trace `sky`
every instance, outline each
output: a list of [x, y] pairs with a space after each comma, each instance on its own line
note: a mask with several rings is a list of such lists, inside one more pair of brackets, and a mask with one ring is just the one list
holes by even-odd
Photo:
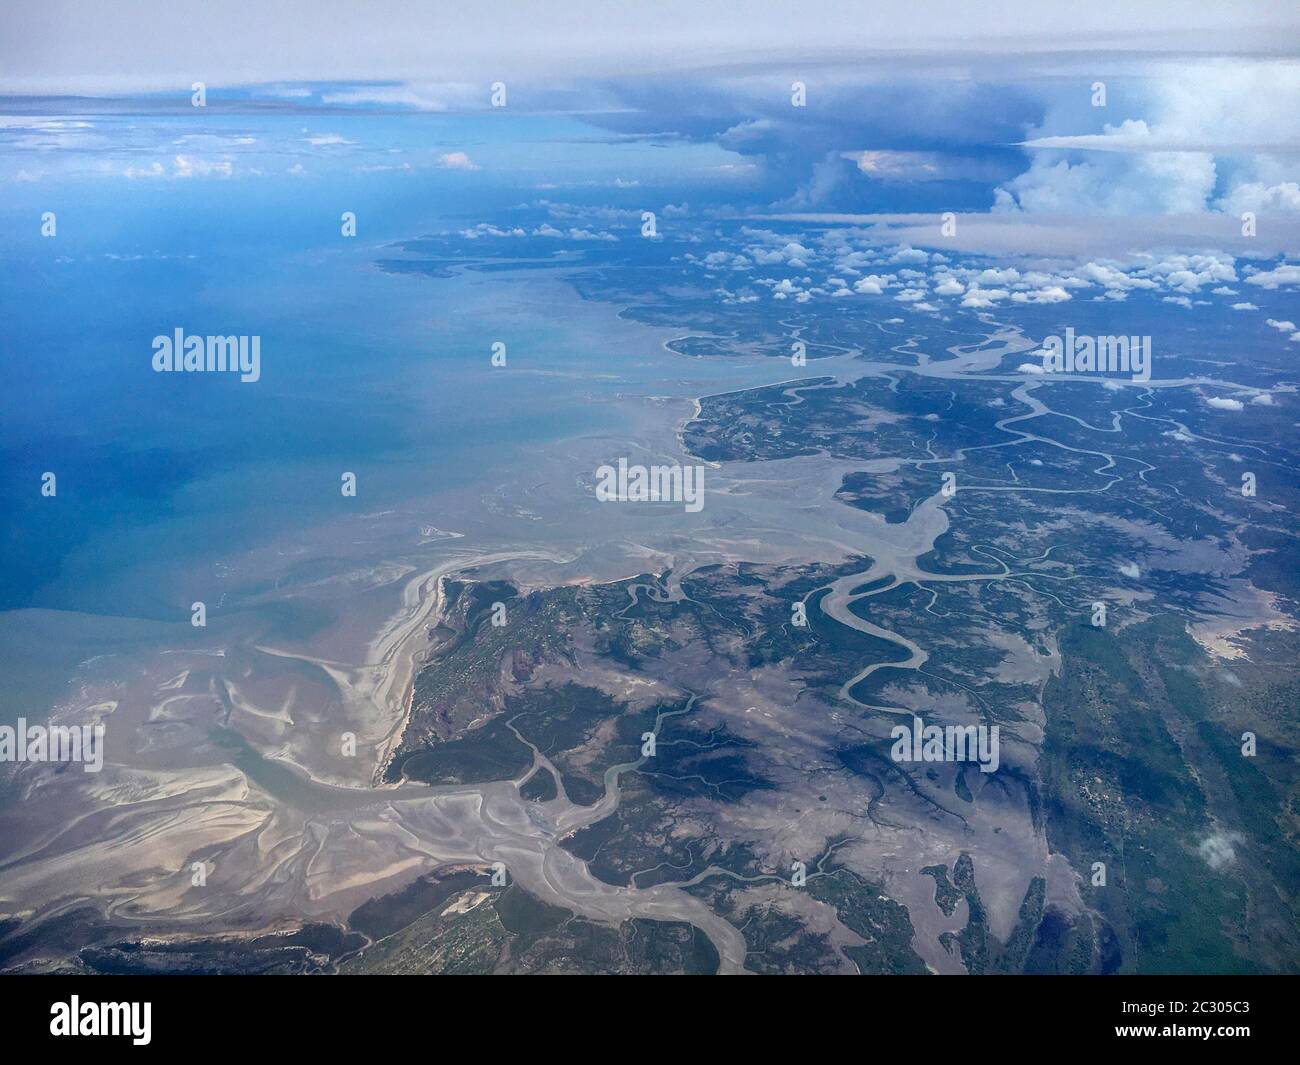
[[769, 62], [783, 57], [832, 58], [991, 53], [1009, 57], [1094, 52], [1271, 55], [1297, 37], [1300, 9], [1288, 0], [1221, 0], [1211, 5], [1169, 0], [1112, 0], [967, 3], [962, 0], [803, 0], [797, 4], [780, 0], [660, 0], [652, 4], [501, 0], [486, 4], [417, 3], [394, 0], [293, 0], [271, 4], [255, 0], [127, 0], [113, 4], [43, 0], [7, 0], [0, 15], [0, 92], [129, 92], [186, 85], [197, 79], [223, 84], [293, 80], [396, 80], [440, 82], [557, 75], [596, 76]]
[[[1262, 0], [1251, 3], [882, 2], [581, 4], [237, 3], [141, 2], [115, 5], [17, 0], [0, 12], [0, 178], [14, 195], [71, 182], [128, 186], [297, 178], [315, 182], [386, 173], [425, 179], [472, 204], [505, 202], [520, 191], [562, 199], [576, 190], [607, 190], [613, 207], [691, 195], [697, 209], [788, 215], [875, 215], [937, 212], [1074, 219], [1194, 216], [1206, 237], [1224, 232], [1214, 219], [1260, 214], [1272, 249], [1291, 252], [1300, 208], [1300, 5]], [[191, 86], [201, 80], [208, 96], [201, 118], [190, 105]], [[491, 85], [508, 87], [508, 108], [491, 107]], [[1076, 223], [1061, 239], [1086, 239], [1091, 223]], [[1006, 227], [982, 227], [994, 242], [1009, 239]], [[806, 107], [791, 106], [796, 82], [806, 90]], [[1020, 236], [1040, 241], [1048, 230], [1039, 225]]]

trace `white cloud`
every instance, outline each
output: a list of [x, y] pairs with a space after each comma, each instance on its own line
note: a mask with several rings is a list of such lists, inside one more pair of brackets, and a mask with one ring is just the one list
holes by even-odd
[[440, 168], [470, 171], [480, 170], [479, 166], [473, 162], [465, 152], [457, 151], [443, 154], [438, 157], [438, 164]]
[[1041, 289], [1026, 292], [1020, 291], [1014, 292], [1011, 297], [1014, 302], [1038, 304], [1047, 304], [1068, 301], [1073, 297], [1060, 285], [1050, 285]]
[[1235, 844], [1242, 841], [1239, 835], [1219, 832], [1211, 835], [1199, 844], [1198, 853], [1211, 869], [1216, 871], [1232, 865], [1236, 862]]
[[211, 161], [184, 155], [176, 155], [174, 161], [174, 173], [176, 177], [183, 178], [216, 176], [229, 177], [233, 174], [233, 165], [229, 160]]
[[860, 294], [879, 295], [890, 285], [892, 278], [888, 275], [871, 274], [859, 279], [854, 286], [854, 290]]
[[982, 289], [976, 286], [972, 286], [965, 297], [961, 302], [961, 306], [973, 309], [983, 309], [995, 306], [998, 301], [1006, 299], [1011, 295], [1007, 289]]
[[443, 83], [407, 82], [387, 85], [358, 86], [322, 93], [321, 100], [328, 105], [356, 106], [371, 105], [403, 107], [416, 110], [441, 112], [454, 108], [469, 108], [477, 105], [485, 109], [490, 105], [490, 98], [483, 85], [466, 83]]
[[1267, 212], [1300, 212], [1300, 184], [1292, 181], [1269, 186], [1261, 182], [1243, 183], [1222, 198], [1221, 206], [1224, 211], [1233, 214], [1240, 214], [1247, 211], [1258, 213]]
[[908, 246], [900, 246], [890, 258], [890, 262], [901, 263], [927, 263], [930, 255], [924, 251]]
[[994, 212], [1137, 215], [1146, 214], [1192, 214], [1202, 212], [1217, 180], [1214, 158], [1207, 153], [1166, 152], [1072, 163], [1066, 159], [1054, 160], [1051, 152], [1036, 156], [1027, 171], [995, 190]]
[[617, 242], [617, 238], [613, 234], [580, 228], [571, 228], [568, 232], [568, 239], [586, 241]]
[[[167, 172], [159, 161], [155, 161], [147, 167], [140, 167], [128, 166], [122, 172], [123, 176], [132, 179], [162, 178], [167, 176]], [[112, 169], [105, 164], [106, 169]]]
[[1287, 160], [1300, 129], [1300, 68], [1295, 63], [1223, 59], [1159, 65], [1127, 97], [1127, 104], [1142, 117], [1130, 113], [1117, 125], [1107, 124], [1100, 135], [1079, 129], [1088, 121], [1074, 99], [1063, 98], [1050, 105], [1042, 126], [1025, 142], [1036, 154], [1029, 169], [995, 192], [997, 210], [1100, 214], [1201, 213], [1213, 207], [1234, 214], [1244, 211], [1300, 212], [1300, 189]]
[[525, 230], [519, 226], [507, 230], [488, 223], [479, 223], [473, 227], [461, 231], [461, 236], [470, 239], [476, 239], [482, 236], [501, 237], [522, 237], [527, 235]]
[[1237, 412], [1244, 409], [1243, 403], [1238, 400], [1226, 397], [1209, 397], [1204, 399], [1204, 403], [1208, 406], [1214, 409]]
[[1160, 279], [1170, 288], [1188, 294], [1198, 292], [1201, 286], [1221, 281], [1237, 281], [1233, 257], [1219, 254], [1181, 254], [1166, 256], [1144, 270], [1151, 276]]
[[1300, 265], [1292, 264], [1282, 264], [1272, 270], [1253, 273], [1245, 278], [1246, 282], [1271, 290], [1290, 285], [1300, 285]]
[[904, 181], [908, 182], [936, 180], [940, 177], [940, 157], [934, 153], [890, 150], [865, 150], [867, 151], [843, 153], [844, 157], [855, 161], [860, 172], [869, 177], [886, 181]]

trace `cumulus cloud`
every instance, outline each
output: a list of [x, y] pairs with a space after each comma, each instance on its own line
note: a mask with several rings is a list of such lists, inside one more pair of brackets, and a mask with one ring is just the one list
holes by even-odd
[[1236, 281], [1237, 277], [1232, 256], [1202, 253], [1164, 256], [1145, 270], [1153, 277], [1162, 279], [1166, 286], [1182, 293], [1195, 293], [1204, 285], [1222, 281]]
[[1080, 213], [1084, 214], [1199, 213], [1207, 210], [1300, 212], [1300, 190], [1286, 162], [1300, 127], [1300, 66], [1266, 61], [1207, 61], [1157, 67], [1148, 82], [1135, 86], [1125, 98], [1133, 113], [1095, 133], [1084, 129], [1095, 120], [1073, 100], [1059, 99], [1050, 104], [1042, 123], [1022, 145], [1035, 153], [1029, 169], [995, 190], [995, 208], [1001, 211]]
[[922, 250], [904, 245], [897, 248], [889, 261], [896, 263], [925, 263], [929, 261], [929, 254]]
[[1011, 293], [1005, 289], [982, 289], [973, 285], [968, 291], [965, 297], [961, 302], [961, 306], [972, 309], [986, 309], [995, 306], [998, 301], [1007, 299]]
[[1204, 399], [1204, 402], [1208, 407], [1219, 410], [1238, 412], [1244, 410], [1244, 406], [1241, 401], [1227, 397], [1209, 397]]
[[937, 153], [892, 150], [864, 150], [866, 151], [844, 153], [845, 157], [855, 162], [860, 173], [877, 180], [908, 182], [938, 180], [941, 176], [941, 158]]
[[[815, 232], [791, 233], [745, 227], [740, 231], [745, 253], [738, 254], [728, 246], [683, 258], [709, 270], [748, 269], [757, 264], [803, 273], [821, 263], [829, 275], [820, 286], [809, 277], [794, 277], [800, 287], [783, 295], [805, 299], [842, 297], [846, 288], [863, 295], [891, 295], [897, 302], [933, 306], [941, 299], [954, 299], [963, 309], [986, 311], [1008, 302], [1024, 306], [1060, 304], [1078, 298], [1121, 302], [1135, 292], [1188, 311], [1211, 306], [1205, 295], [1233, 295], [1237, 291], [1224, 283], [1254, 280], [1257, 285], [1278, 285], [1290, 278], [1284, 263], [1261, 271], [1258, 258], [1239, 260], [1227, 252], [1134, 251], [1121, 258], [1005, 253], [1001, 263], [980, 252], [971, 258], [926, 251], [912, 224], [894, 217], [878, 222], [867, 216], [777, 216], [779, 221], [812, 220], [825, 227]], [[1043, 221], [997, 222], [995, 229], [1036, 227]], [[1237, 310], [1258, 310], [1255, 304], [1245, 300], [1222, 305]], [[1300, 335], [1294, 323], [1279, 323], [1276, 329]], [[896, 240], [900, 227], [912, 237], [911, 241]], [[775, 286], [781, 275], [779, 271], [765, 283]], [[1087, 223], [1097, 229], [1110, 223]]]
[[507, 229], [487, 223], [480, 223], [472, 227], [461, 231], [461, 236], [470, 239], [476, 239], [483, 236], [496, 237], [521, 237], [526, 236], [526, 231], [520, 227], [514, 227]]
[[228, 177], [233, 174], [233, 164], [228, 160], [215, 161], [183, 155], [176, 155], [174, 162], [174, 171], [176, 176], [182, 178], [215, 176]]
[[1300, 183], [1289, 181], [1269, 186], [1261, 182], [1249, 182], [1239, 185], [1224, 196], [1220, 205], [1224, 211], [1233, 214], [1240, 214], [1248, 211], [1256, 213], [1271, 212], [1284, 212], [1300, 213]]
[[879, 295], [890, 285], [892, 278], [888, 275], [871, 274], [859, 279], [854, 286], [854, 290], [860, 294]]
[[1271, 270], [1255, 272], [1245, 278], [1246, 282], [1271, 290], [1285, 286], [1300, 285], [1300, 265], [1284, 263]]
[[1235, 845], [1241, 842], [1241, 837], [1233, 833], [1216, 832], [1209, 836], [1198, 845], [1198, 853], [1211, 869], [1217, 871], [1232, 865], [1236, 860]]
[[[616, 242], [617, 238], [613, 234], [581, 228], [560, 229], [548, 223], [543, 223], [532, 231], [532, 236], [579, 241], [591, 241]], [[521, 235], [521, 231], [516, 229], [508, 232], [497, 230], [488, 235]]]
[[1203, 211], [1216, 182], [1215, 158], [1207, 153], [1160, 152], [1131, 158], [1115, 157], [1074, 162], [1054, 157], [1056, 153], [1038, 154], [1028, 170], [995, 190], [994, 211], [1069, 214], [1109, 214], [1122, 215], [1198, 213]]
[[1047, 304], [1068, 301], [1073, 297], [1060, 285], [1049, 285], [1036, 290], [1014, 292], [1011, 296], [1013, 302], [1040, 304]]
[[465, 152], [460, 151], [441, 154], [438, 158], [438, 165], [442, 168], [469, 171], [480, 170], [479, 166], [473, 162]]

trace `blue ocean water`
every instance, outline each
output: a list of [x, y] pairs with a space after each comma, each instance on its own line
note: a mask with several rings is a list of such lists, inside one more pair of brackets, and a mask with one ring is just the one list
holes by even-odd
[[[275, 176], [194, 181], [71, 177], [46, 185], [22, 185], [5, 206], [0, 351], [4, 382], [0, 423], [0, 509], [4, 513], [0, 557], [0, 608], [40, 607], [142, 617], [174, 617], [176, 604], [132, 574], [142, 561], [218, 558], [326, 519], [348, 504], [339, 491], [341, 471], [358, 472], [364, 506], [372, 509], [474, 478], [485, 443], [549, 439], [594, 423], [600, 416], [581, 402], [529, 402], [530, 383], [489, 372], [490, 343], [499, 339], [513, 349], [547, 344], [546, 335], [517, 336], [517, 325], [444, 314], [425, 279], [387, 274], [376, 266], [389, 239], [408, 238], [492, 211], [500, 191], [477, 192], [439, 171], [416, 182], [398, 172], [365, 173], [356, 167], [317, 177], [288, 174], [284, 155], [274, 154]], [[260, 336], [261, 380], [244, 384], [231, 374], [154, 373], [151, 341], [178, 328], [189, 334]], [[346, 135], [382, 136], [383, 118], [342, 123]], [[359, 215], [357, 238], [344, 238], [340, 218], [347, 209]], [[273, 119], [255, 134], [266, 138], [301, 119]], [[57, 236], [39, 235], [44, 211], [57, 215]], [[41, 495], [42, 474], [57, 476], [57, 496]]]

